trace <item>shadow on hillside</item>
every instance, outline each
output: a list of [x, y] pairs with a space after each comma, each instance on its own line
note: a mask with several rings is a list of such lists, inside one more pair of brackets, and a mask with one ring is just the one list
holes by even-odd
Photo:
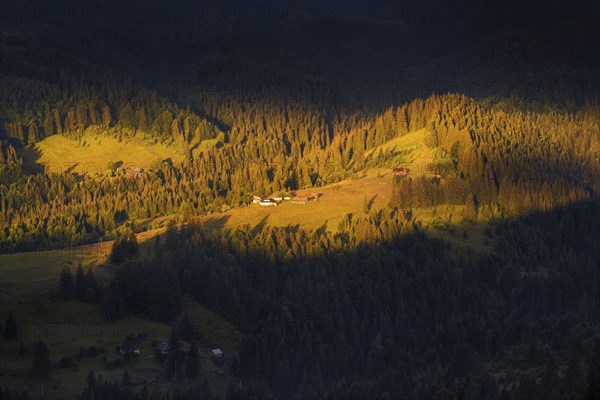
[[[327, 390], [339, 390], [340, 377], [385, 391], [409, 395], [415, 386], [421, 388], [417, 398], [431, 398], [434, 392], [444, 387], [457, 391], [467, 380], [476, 387], [488, 378], [480, 372], [490, 366], [511, 372], [504, 381], [492, 379], [494, 386], [517, 387], [522, 376], [532, 374], [535, 382], [552, 353], [563, 361], [589, 347], [594, 335], [600, 334], [600, 269], [600, 200], [593, 200], [498, 223], [498, 249], [490, 255], [452, 259], [446, 256], [448, 247], [441, 240], [429, 238], [414, 224], [397, 236], [377, 241], [367, 239], [355, 246], [343, 242], [349, 235], [327, 235], [322, 228], [304, 233], [294, 227], [262, 228], [257, 238], [221, 232], [215, 241], [206, 237], [196, 245], [203, 264], [194, 263], [196, 255], [190, 254], [189, 265], [177, 265], [181, 272], [198, 264], [199, 288], [188, 282], [198, 300], [239, 327], [246, 335], [234, 373], [245, 383], [262, 381], [283, 399], [293, 396], [302, 385], [302, 375], [315, 373], [311, 365], [330, 365], [329, 371], [316, 372], [318, 381]], [[419, 374], [407, 374], [393, 385], [377, 378], [384, 372], [405, 370], [419, 369]], [[189, 250], [194, 233], [192, 228], [180, 237], [180, 245]], [[548, 350], [528, 358], [526, 353], [532, 342]], [[579, 337], [579, 345], [571, 345], [569, 334]], [[339, 396], [346, 398], [355, 391], [354, 387]], [[256, 228], [245, 226], [247, 232]], [[249, 246], [258, 243], [263, 247]]]
[[252, 228], [251, 232], [252, 236], [255, 236], [262, 232], [266, 225], [269, 217], [269, 214], [268, 214], [263, 217], [263, 218], [257, 225]]
[[210, 231], [216, 230], [219, 231], [225, 229], [225, 226], [231, 217], [228, 215], [219, 215], [215, 216], [210, 216], [204, 220], [203, 225], [205, 230]]
[[25, 147], [17, 148], [17, 153], [19, 157], [23, 160], [23, 172], [28, 175], [31, 174], [42, 173], [46, 172], [46, 166], [38, 161], [41, 159], [41, 152], [33, 145], [29, 145]]

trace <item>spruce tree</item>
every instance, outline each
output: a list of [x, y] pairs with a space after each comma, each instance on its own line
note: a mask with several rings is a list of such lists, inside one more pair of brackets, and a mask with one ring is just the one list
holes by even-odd
[[187, 362], [185, 369], [186, 375], [189, 379], [195, 379], [198, 377], [198, 373], [200, 368], [200, 364], [199, 349], [193, 342], [190, 349], [190, 353], [188, 357]]
[[590, 361], [588, 372], [588, 386], [585, 399], [588, 400], [600, 400], [600, 341], [597, 341], [595, 344]]
[[80, 301], [84, 298], [86, 290], [86, 281], [84, 273], [81, 265], [80, 263], [76, 271], [75, 278], [75, 295], [76, 299]]
[[122, 376], [121, 382], [121, 386], [126, 387], [130, 386], [131, 384], [131, 382], [129, 374], [127, 370], [125, 370]]
[[32, 371], [34, 375], [39, 377], [48, 375], [50, 371], [51, 367], [49, 357], [49, 352], [44, 342], [40, 341], [34, 346], [33, 352], [33, 356]]
[[71, 300], [74, 295], [74, 287], [73, 276], [71, 272], [70, 268], [66, 263], [62, 268], [60, 276], [58, 289], [57, 293], [57, 297], [62, 300]]
[[16, 338], [17, 334], [17, 328], [15, 319], [12, 313], [10, 311], [5, 321], [3, 333], [3, 336], [5, 340], [13, 340]]

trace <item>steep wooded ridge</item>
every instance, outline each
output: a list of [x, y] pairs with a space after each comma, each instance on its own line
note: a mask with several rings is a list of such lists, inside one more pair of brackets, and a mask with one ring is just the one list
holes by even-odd
[[[598, 57], [597, 7], [584, 2], [571, 7], [554, 3], [542, 10], [529, 4], [489, 10], [460, 3], [455, 14], [440, 3], [429, 9], [399, 1], [368, 5], [342, 2], [329, 6], [298, 2], [284, 6], [256, 2], [255, 7], [182, 2], [168, 8], [155, 1], [147, 6], [101, 4], [90, 21], [74, 18], [85, 6], [72, 4], [72, 15], [45, 11], [28, 20], [16, 5], [5, 14], [0, 51], [0, 254], [65, 248], [115, 239], [108, 261], [117, 268], [108, 281], [59, 299], [94, 303], [104, 319], [117, 322], [128, 316], [172, 325], [171, 345], [183, 338], [195, 344], [185, 305], [195, 301], [220, 316], [243, 337], [223, 368], [228, 388], [198, 383], [180, 369], [184, 362], [173, 352], [162, 361], [169, 385], [150, 391], [89, 378], [81, 399], [154, 398], [168, 393], [175, 398], [306, 398], [515, 399], [593, 399], [600, 372], [590, 353], [599, 339], [600, 319], [600, 117]], [[302, 220], [286, 225], [270, 223], [271, 210], [252, 203], [253, 195], [277, 197], [315, 194], [325, 192], [318, 202], [302, 205], [313, 229], [301, 228]], [[370, 189], [362, 210], [329, 220], [327, 208], [345, 210], [339, 200], [362, 187]], [[135, 234], [169, 220], [167, 231], [148, 242], [140, 254]], [[471, 227], [481, 226], [483, 252], [466, 245]], [[259, 224], [242, 223], [249, 206], [261, 211]], [[451, 243], [428, 233], [429, 226], [457, 235]], [[396, 166], [411, 169], [407, 176], [390, 176]], [[133, 152], [150, 147], [154, 161]], [[289, 203], [276, 207], [284, 213]]]

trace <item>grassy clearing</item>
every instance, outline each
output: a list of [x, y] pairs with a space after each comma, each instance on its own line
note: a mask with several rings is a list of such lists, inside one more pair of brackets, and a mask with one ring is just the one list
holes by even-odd
[[[297, 191], [299, 196], [321, 193], [320, 199], [304, 205], [296, 205], [285, 201], [276, 207], [264, 207], [254, 204], [203, 218], [207, 230], [240, 227], [247, 224], [258, 229], [266, 225], [278, 227], [299, 227], [310, 231], [324, 227], [328, 232], [337, 232], [339, 223], [345, 215], [352, 214], [356, 217], [364, 216], [364, 201], [372, 202], [371, 210], [386, 209], [391, 195], [393, 177], [389, 169], [374, 169], [366, 172], [357, 179], [348, 179], [338, 183], [319, 188]], [[450, 242], [455, 248], [469, 249], [479, 253], [493, 250], [494, 240], [484, 235], [488, 220], [482, 217], [478, 223], [463, 222], [462, 217], [462, 206], [452, 206], [442, 205], [433, 208], [415, 209], [413, 216], [428, 234]], [[466, 230], [467, 238], [463, 238]]]
[[194, 300], [190, 298], [184, 298], [184, 311], [189, 317], [192, 324], [196, 329], [200, 342], [201, 350], [209, 350], [213, 348], [219, 348], [223, 350], [225, 354], [236, 354], [239, 350], [239, 345], [241, 338], [241, 333], [235, 329], [232, 325], [217, 314], [211, 311]]
[[61, 135], [52, 135], [40, 141], [21, 150], [19, 155], [23, 158], [25, 167], [34, 170], [36, 164], [42, 165], [49, 171], [62, 173], [67, 172], [82, 174], [107, 173], [107, 165], [109, 161], [122, 163], [122, 167], [137, 166], [147, 169], [153, 161], [170, 159], [175, 163], [179, 163], [182, 159], [181, 149], [174, 146], [169, 146], [162, 144], [149, 144], [138, 138], [125, 139], [121, 142], [112, 137], [86, 133], [81, 141], [72, 140]]
[[[114, 273], [114, 268], [107, 263], [114, 240], [105, 242], [59, 250], [42, 251], [0, 255], [0, 304], [29, 303], [37, 303], [43, 301], [50, 301], [56, 288], [60, 271], [65, 264], [69, 265], [73, 274], [80, 263], [86, 273], [89, 267], [99, 283], [106, 283], [111, 279]], [[138, 244], [140, 242], [140, 258], [148, 257], [152, 254], [155, 235], [165, 232], [163, 228], [137, 233]]]
[[365, 153], [365, 159], [367, 165], [371, 165], [375, 157], [381, 152], [388, 155], [382, 165], [390, 168], [397, 167], [410, 167], [412, 175], [418, 175], [431, 173], [428, 167], [432, 160], [431, 151], [424, 145], [425, 129], [421, 129], [396, 138], [384, 144], [371, 149]]
[[[121, 357], [113, 352], [116, 345], [122, 343], [125, 336], [131, 333], [136, 334], [141, 330], [151, 332], [153, 337], [168, 338], [170, 327], [165, 324], [147, 321], [132, 316], [114, 323], [105, 322], [100, 316], [97, 310], [97, 305], [77, 302], [53, 302], [37, 304], [20, 304], [2, 307], [0, 315], [3, 321], [8, 312], [12, 312], [17, 321], [19, 332], [17, 339], [9, 343], [3, 342], [0, 358], [0, 386], [10, 386], [11, 390], [31, 390], [32, 381], [39, 385], [46, 383], [46, 396], [50, 399], [74, 398], [84, 388], [88, 371], [93, 370], [107, 379], [119, 381], [124, 370], [128, 370], [133, 381], [140, 382], [163, 378], [164, 370], [153, 358], [154, 351], [150, 341], [141, 342], [138, 347], [141, 353], [138, 361], [132, 364], [111, 370], [105, 368], [104, 355], [108, 361]], [[42, 340], [48, 346], [53, 369], [49, 380], [32, 379], [29, 374], [31, 366], [31, 354], [23, 356], [18, 354], [18, 348], [22, 342], [26, 349], [31, 349], [38, 340]], [[75, 360], [78, 369], [60, 368], [56, 365], [64, 356], [75, 358], [81, 347], [86, 348], [93, 345], [104, 348], [105, 354]]]
[[[145, 384], [150, 383], [165, 390], [173, 388], [172, 384], [164, 379], [164, 369], [154, 357], [153, 341], [168, 340], [171, 328], [168, 324], [143, 320], [133, 316], [114, 322], [104, 321], [97, 312], [97, 305], [74, 302], [56, 302], [36, 304], [18, 304], [1, 307], [0, 316], [3, 322], [8, 312], [12, 312], [18, 324], [19, 336], [12, 342], [1, 341], [0, 364], [0, 387], [10, 386], [11, 390], [32, 390], [32, 386], [41, 388], [43, 382], [46, 387], [45, 392], [48, 399], [75, 398], [85, 386], [88, 371], [93, 370], [105, 379], [119, 381], [124, 371], [128, 371], [133, 382], [140, 388]], [[192, 382], [183, 382], [183, 386], [197, 384], [206, 378], [211, 389], [220, 394], [226, 390], [229, 377], [221, 372], [221, 367], [205, 356], [212, 346], [223, 348], [226, 358], [220, 361], [227, 365], [239, 348], [240, 335], [229, 323], [191, 299], [185, 299], [185, 309], [201, 336], [202, 365], [199, 379]], [[52, 366], [51, 379], [34, 379], [30, 377], [31, 355], [20, 356], [17, 351], [21, 343], [29, 350], [39, 339], [48, 345]], [[141, 331], [149, 332], [152, 336], [135, 347], [141, 351], [137, 361], [116, 369], [107, 369], [106, 362], [123, 357], [115, 353], [115, 346], [123, 343], [128, 334], [136, 335]], [[93, 345], [103, 347], [106, 353], [100, 355], [75, 359], [81, 348], [86, 348]], [[65, 355], [74, 358], [78, 368], [60, 368], [57, 364]]]
[[368, 201], [373, 201], [372, 207], [376, 209], [385, 207], [391, 195], [391, 175], [388, 170], [370, 170], [357, 179], [349, 179], [323, 187], [296, 191], [298, 197], [318, 193], [322, 194], [320, 199], [304, 205], [298, 205], [283, 201], [278, 207], [265, 207], [255, 204], [206, 217], [203, 219], [208, 229], [224, 226], [229, 228], [241, 226], [248, 224], [254, 227], [263, 224], [280, 227], [291, 226], [298, 226], [304, 229], [317, 229], [325, 225], [327, 230], [335, 232], [341, 219], [348, 213], [363, 214], [363, 206], [365, 195]]

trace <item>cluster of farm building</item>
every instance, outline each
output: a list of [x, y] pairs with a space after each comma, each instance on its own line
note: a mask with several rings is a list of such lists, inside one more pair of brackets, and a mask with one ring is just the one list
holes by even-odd
[[254, 195], [252, 202], [254, 204], [258, 204], [261, 206], [267, 207], [276, 206], [285, 201], [288, 201], [293, 204], [298, 204], [303, 205], [316, 200], [320, 198], [321, 194], [319, 193], [315, 193], [308, 196], [281, 196], [265, 197]]

